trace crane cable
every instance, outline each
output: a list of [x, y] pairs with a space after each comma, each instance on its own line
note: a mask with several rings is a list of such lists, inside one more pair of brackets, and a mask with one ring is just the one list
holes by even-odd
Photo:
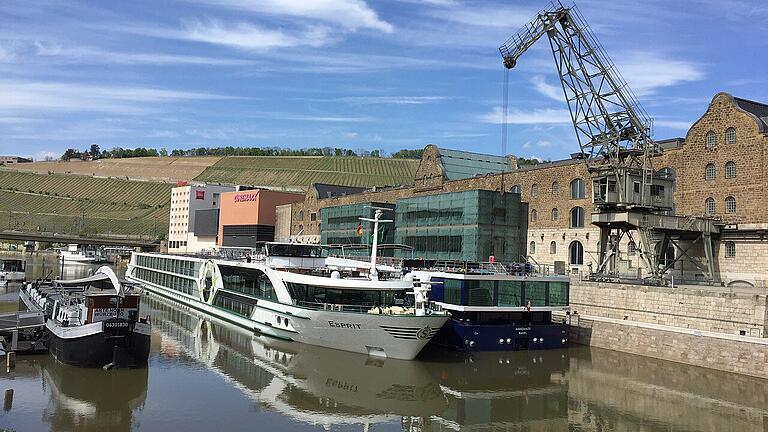
[[509, 80], [509, 69], [505, 67], [504, 70], [503, 88], [502, 105], [502, 131], [501, 144], [502, 156], [506, 156], [507, 150], [507, 132], [508, 110], [508, 92], [509, 88], [508, 84]]

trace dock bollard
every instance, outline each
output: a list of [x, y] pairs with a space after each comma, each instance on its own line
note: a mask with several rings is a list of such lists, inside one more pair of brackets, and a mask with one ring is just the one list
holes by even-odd
[[16, 354], [14, 351], [10, 351], [6, 353], [6, 369], [7, 373], [9, 373], [13, 370], [15, 369], [15, 358]]
[[13, 389], [7, 389], [5, 392], [3, 408], [4, 412], [10, 412], [12, 408], [14, 391]]

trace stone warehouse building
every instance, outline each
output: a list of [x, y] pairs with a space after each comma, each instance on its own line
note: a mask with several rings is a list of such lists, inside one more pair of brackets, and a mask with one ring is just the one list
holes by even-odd
[[[290, 211], [284, 208], [281, 223], [290, 225], [290, 233], [300, 241], [319, 242], [322, 228], [320, 214], [322, 208], [367, 202], [394, 203], [405, 198], [474, 190], [483, 190], [506, 194], [520, 194], [520, 211], [525, 213], [521, 226], [524, 232], [519, 252], [533, 262], [550, 265], [560, 262], [570, 271], [588, 271], [589, 267], [596, 268], [599, 230], [590, 223], [593, 210], [591, 181], [584, 162], [576, 158], [530, 166], [518, 166], [515, 158], [494, 156], [444, 149], [429, 144], [425, 149], [412, 186], [365, 190], [337, 190], [326, 185], [310, 188], [303, 202], [290, 204]], [[721, 233], [714, 239], [715, 279], [725, 284], [748, 284], [764, 286], [768, 283], [768, 208], [765, 197], [768, 190], [768, 105], [734, 97], [725, 92], [714, 96], [701, 118], [692, 125], [685, 137], [658, 142], [666, 151], [652, 161], [655, 169], [676, 180], [674, 193], [675, 214], [710, 217], [718, 221]], [[683, 258], [676, 262], [673, 273], [690, 280], [702, 278], [701, 263], [696, 257], [703, 257], [703, 246], [681, 242], [664, 252], [665, 259], [681, 258], [684, 248], [695, 258]], [[626, 275], [643, 275], [639, 268], [638, 245], [624, 239], [619, 257], [619, 270]]]

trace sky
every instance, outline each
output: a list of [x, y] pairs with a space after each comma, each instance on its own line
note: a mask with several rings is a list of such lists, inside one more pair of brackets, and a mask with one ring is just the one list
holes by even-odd
[[[497, 47], [547, 5], [544, 1], [372, 0], [244, 0], [89, 1], [5, 0], [0, 5], [0, 154], [59, 157], [66, 148], [85, 149], [95, 142], [103, 149], [146, 147], [173, 149], [177, 148], [234, 146], [303, 148], [328, 146], [391, 153], [404, 148], [421, 148], [428, 145], [502, 155], [501, 113], [504, 70]], [[646, 111], [654, 118], [654, 139], [682, 137], [718, 91], [726, 91], [740, 97], [768, 103], [768, 3], [762, 0], [579, 0], [578, 7]], [[530, 48], [509, 73], [508, 155], [558, 160], [579, 151], [548, 43], [544, 38]]]

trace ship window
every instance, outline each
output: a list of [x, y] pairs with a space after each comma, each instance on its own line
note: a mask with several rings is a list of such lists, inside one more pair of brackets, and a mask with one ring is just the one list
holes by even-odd
[[472, 306], [493, 306], [494, 282], [489, 280], [468, 280], [464, 282], [468, 290], [468, 304]]
[[444, 302], [454, 304], [462, 304], [461, 295], [462, 281], [453, 279], [444, 279]]
[[498, 286], [498, 306], [510, 306], [519, 307], [522, 305], [521, 300], [523, 281], [516, 281], [500, 280]]
[[236, 267], [221, 265], [219, 268], [222, 275], [223, 289], [232, 291], [249, 296], [270, 299], [276, 299], [277, 297], [272, 284], [268, 276], [258, 269]]
[[214, 305], [228, 310], [239, 315], [248, 317], [251, 315], [256, 304], [256, 300], [235, 295], [227, 292], [220, 291], [215, 294]]

